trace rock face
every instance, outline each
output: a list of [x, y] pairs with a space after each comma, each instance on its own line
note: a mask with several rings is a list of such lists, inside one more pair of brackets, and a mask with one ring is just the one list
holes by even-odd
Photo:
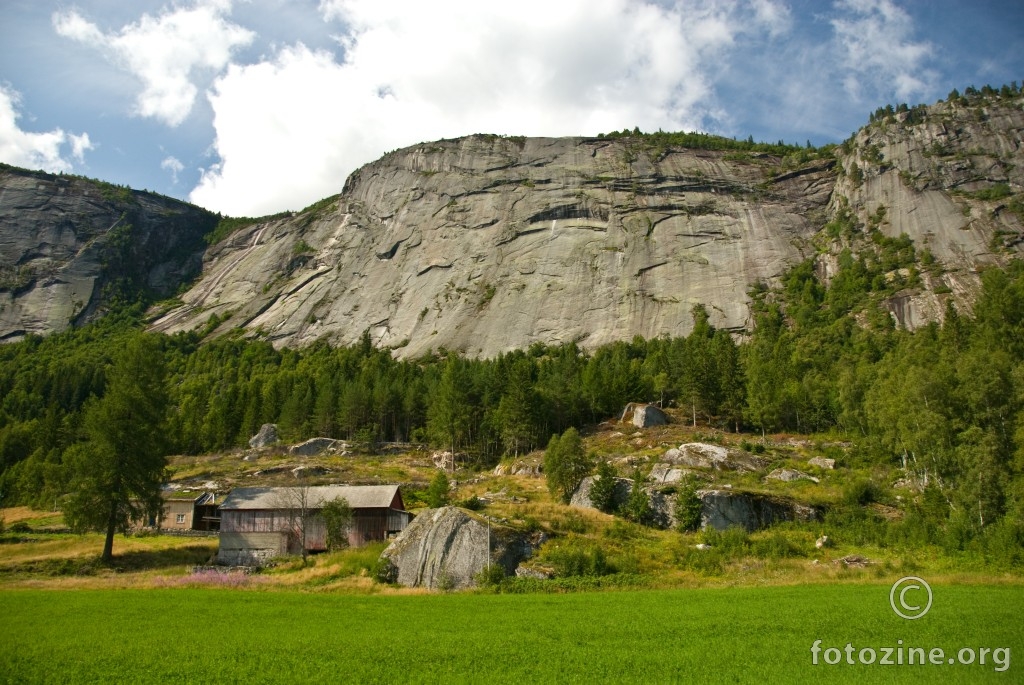
[[630, 420], [635, 427], [643, 428], [668, 424], [668, 417], [660, 408], [653, 405], [636, 404], [630, 403], [625, 409], [620, 420], [623, 421]]
[[70, 176], [33, 172], [0, 165], [0, 341], [15, 341], [30, 333], [47, 334], [102, 316], [112, 298], [126, 293], [130, 299], [139, 292], [164, 299], [200, 273], [206, 235], [217, 224], [217, 217], [208, 211], [170, 198]]
[[702, 469], [742, 471], [755, 472], [763, 469], [769, 464], [767, 460], [753, 455], [743, 451], [705, 443], [689, 443], [681, 445], [678, 449], [669, 449], [662, 458], [667, 463]]
[[836, 158], [800, 162], [767, 154], [663, 147], [646, 138], [510, 138], [482, 135], [425, 143], [394, 151], [352, 173], [339, 195], [302, 212], [252, 223], [205, 250], [202, 238], [217, 221], [210, 213], [162, 197], [70, 178], [0, 167], [0, 340], [59, 330], [103, 312], [105, 284], [119, 283], [167, 296], [202, 269], [202, 276], [171, 310], [151, 312], [155, 331], [192, 330], [218, 316], [214, 335], [238, 328], [279, 345], [300, 346], [318, 340], [350, 345], [367, 329], [376, 344], [408, 358], [441, 348], [485, 357], [539, 343], [576, 342], [587, 349], [617, 340], [689, 333], [693, 304], [704, 303], [715, 327], [738, 331], [750, 325], [747, 291], [754, 281], [774, 285], [784, 269], [826, 247], [815, 264], [826, 281], [836, 273], [843, 240], [819, 231], [848, 208], [863, 235], [870, 224], [889, 237], [907, 233], [919, 251], [927, 247], [941, 268], [928, 269], [885, 303], [896, 321], [910, 328], [941, 318], [949, 298], [966, 312], [979, 286], [978, 267], [1005, 263], [1024, 249], [1024, 224], [1008, 198], [973, 194], [1004, 186], [1018, 201], [1024, 182], [1024, 99], [1017, 95], [996, 100], [944, 103], [875, 121], [837, 149]]
[[808, 241], [820, 227], [833, 184], [829, 163], [818, 163], [783, 176], [778, 158], [736, 162], [723, 152], [681, 149], [656, 150], [639, 141], [575, 138], [511, 139], [477, 135], [419, 145], [393, 152], [351, 174], [336, 202], [317, 211], [249, 226], [207, 251], [203, 279], [181, 298], [185, 304], [155, 321], [154, 329], [171, 332], [191, 329], [215, 314], [231, 313], [219, 331], [241, 326], [280, 345], [301, 345], [323, 338], [336, 343], [354, 343], [367, 328], [378, 346], [393, 347], [397, 356], [414, 357], [441, 346], [474, 356], [489, 356], [535, 343], [578, 342], [587, 348], [637, 335], [684, 334], [689, 330], [693, 303], [708, 302], [715, 326], [740, 329], [748, 322], [747, 292], [750, 281], [774, 279], [789, 265], [814, 252]]
[[796, 520], [803, 521], [817, 520], [818, 514], [813, 508], [786, 500], [754, 494], [724, 490], [703, 490], [697, 492], [702, 502], [701, 528], [711, 527], [717, 530], [724, 530], [730, 527], [738, 526], [752, 532], [782, 521]]
[[249, 440], [249, 446], [255, 449], [267, 447], [279, 442], [279, 438], [276, 424], [263, 424], [255, 436]]
[[402, 585], [435, 589], [458, 589], [475, 585], [474, 576], [484, 569], [488, 562], [501, 565], [509, 576], [514, 574], [517, 566], [532, 554], [533, 549], [530, 539], [524, 534], [503, 526], [491, 525], [489, 536], [487, 525], [454, 506], [422, 511], [382, 553], [381, 559], [390, 562], [394, 580]]

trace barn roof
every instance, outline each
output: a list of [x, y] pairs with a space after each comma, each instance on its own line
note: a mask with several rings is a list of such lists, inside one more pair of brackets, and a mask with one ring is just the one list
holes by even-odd
[[[306, 509], [319, 509], [324, 502], [343, 497], [353, 509], [390, 507], [398, 490], [398, 485], [379, 485], [377, 486], [312, 486], [307, 488]], [[262, 510], [297, 508], [302, 489], [297, 487], [253, 487], [233, 489], [220, 508], [224, 510], [241, 510], [245, 509]]]

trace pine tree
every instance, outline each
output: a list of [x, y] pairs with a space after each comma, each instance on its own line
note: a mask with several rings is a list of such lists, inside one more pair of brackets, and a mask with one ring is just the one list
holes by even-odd
[[132, 521], [159, 514], [162, 503], [160, 491], [166, 467], [165, 432], [164, 428], [166, 403], [163, 356], [156, 338], [140, 334], [130, 339], [110, 369], [105, 393], [86, 407], [84, 417], [85, 440], [68, 451], [66, 457], [71, 474], [70, 493], [61, 505], [67, 522], [74, 531], [96, 530], [105, 531], [106, 537], [101, 559], [105, 564], [112, 561], [113, 538], [116, 531], [127, 532]]

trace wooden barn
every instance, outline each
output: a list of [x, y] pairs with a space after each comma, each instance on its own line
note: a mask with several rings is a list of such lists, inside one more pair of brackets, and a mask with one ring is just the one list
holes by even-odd
[[398, 485], [378, 486], [331, 486], [238, 488], [232, 491], [220, 506], [220, 538], [218, 562], [231, 565], [258, 565], [275, 556], [301, 553], [303, 524], [305, 528], [305, 551], [310, 552], [326, 551], [326, 527], [318, 512], [326, 502], [341, 498], [345, 499], [353, 510], [353, 520], [349, 530], [349, 545], [360, 546], [370, 541], [386, 539], [402, 531], [408, 524], [412, 516], [405, 509]]

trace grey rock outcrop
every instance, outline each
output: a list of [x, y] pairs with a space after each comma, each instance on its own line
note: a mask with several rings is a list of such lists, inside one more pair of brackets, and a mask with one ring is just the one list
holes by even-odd
[[307, 440], [299, 444], [292, 446], [288, 449], [289, 454], [302, 457], [317, 456], [336, 447], [339, 441], [329, 438], [320, 437]]
[[489, 562], [503, 567], [507, 575], [513, 575], [519, 563], [530, 557], [533, 551], [532, 540], [525, 534], [504, 526], [490, 524], [490, 532], [486, 523], [455, 507], [423, 510], [394, 540], [382, 553], [381, 559], [390, 564], [393, 579], [401, 585], [437, 589], [457, 589], [475, 586], [474, 576], [484, 569]]
[[814, 508], [785, 499], [756, 494], [726, 490], [702, 490], [697, 493], [702, 503], [701, 528], [711, 527], [717, 530], [724, 530], [730, 527], [738, 526], [752, 532], [782, 521], [817, 521], [818, 513]]
[[741, 450], [703, 443], [686, 443], [676, 448], [668, 450], [662, 458], [667, 463], [693, 468], [705, 469], [754, 472], [765, 469], [769, 463], [766, 459], [753, 455]]
[[250, 439], [248, 444], [252, 448], [257, 449], [267, 447], [275, 444], [279, 442], [279, 438], [277, 430], [277, 424], [262, 424], [257, 434]]
[[0, 165], [0, 341], [15, 341], [29, 334], [46, 334], [93, 320], [104, 313], [113, 298], [123, 296], [129, 300], [142, 293], [162, 299], [172, 296], [180, 286], [200, 274], [206, 244], [203, 237], [217, 225], [217, 216], [205, 210], [170, 198], [77, 177], [36, 172]]
[[677, 483], [693, 473], [690, 469], [684, 469], [676, 468], [673, 464], [665, 463], [657, 463], [652, 468], [647, 478], [655, 483], [666, 484]]
[[493, 471], [494, 475], [513, 475], [538, 477], [543, 475], [543, 465], [539, 463], [528, 462], [521, 460], [516, 460], [510, 463], [503, 463], [496, 466]]

